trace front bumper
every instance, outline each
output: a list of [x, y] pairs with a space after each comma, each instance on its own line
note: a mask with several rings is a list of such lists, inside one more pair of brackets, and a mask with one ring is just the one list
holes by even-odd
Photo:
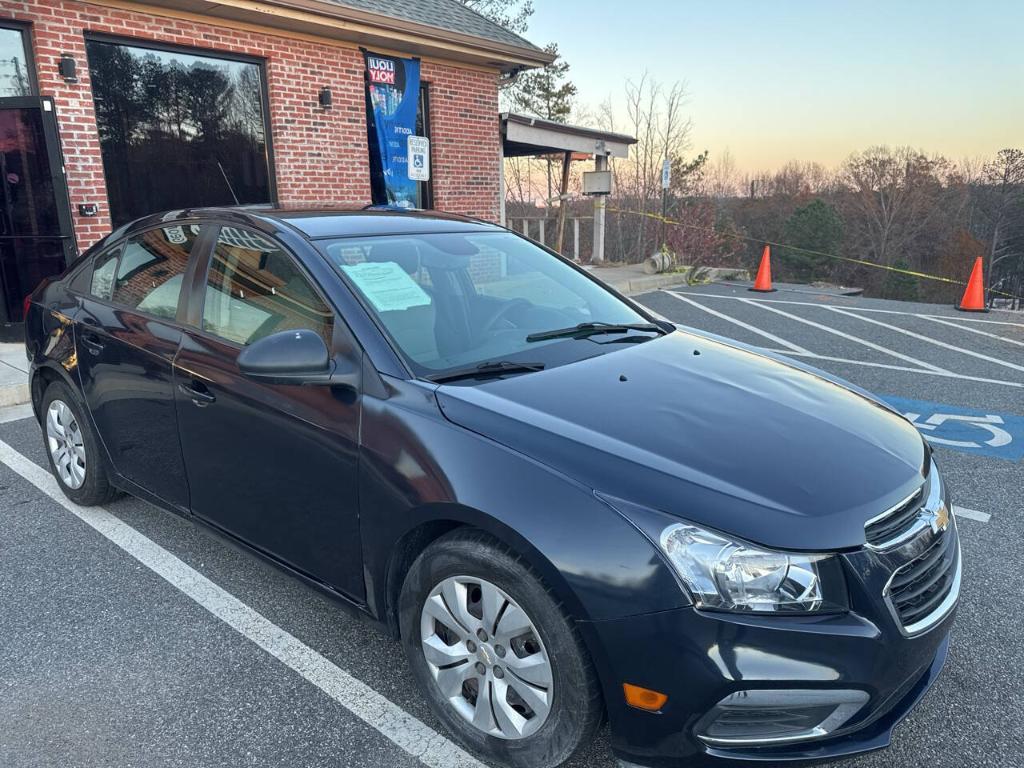
[[[580, 623], [594, 656], [605, 692], [615, 755], [625, 763], [662, 768], [743, 765], [753, 762], [810, 763], [835, 759], [888, 746], [894, 727], [907, 715], [937, 678], [946, 658], [954, 609], [922, 635], [907, 637], [895, 623], [887, 608], [879, 600], [867, 601], [867, 610], [843, 615], [780, 618], [705, 612], [687, 608], [608, 621]], [[765, 746], [712, 746], [697, 738], [696, 727], [717, 702], [737, 690], [768, 689], [861, 690], [868, 694], [868, 702], [832, 735], [813, 740]], [[626, 706], [622, 694], [623, 681], [664, 692], [670, 697], [660, 713], [649, 713]]]

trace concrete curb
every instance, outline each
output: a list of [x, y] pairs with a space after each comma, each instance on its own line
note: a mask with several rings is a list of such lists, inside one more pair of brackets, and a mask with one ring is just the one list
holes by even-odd
[[[592, 275], [623, 295], [632, 296], [669, 287], [685, 285], [687, 275], [686, 271], [667, 272], [653, 275], [644, 274], [640, 265], [634, 265], [628, 271], [620, 268], [594, 267], [585, 267]], [[729, 278], [750, 277], [742, 270], [727, 268], [708, 268], [706, 275], [709, 282], [719, 282]]]
[[0, 407], [24, 404], [30, 401], [30, 395], [28, 383], [28, 364], [26, 358], [24, 345], [19, 343], [0, 343]]
[[22, 384], [10, 384], [0, 386], [0, 407], [4, 407], [20, 405], [28, 403], [30, 399], [28, 383]]

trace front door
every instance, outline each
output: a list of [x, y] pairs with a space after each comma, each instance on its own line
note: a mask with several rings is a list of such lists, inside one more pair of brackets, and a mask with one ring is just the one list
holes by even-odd
[[20, 335], [15, 325], [22, 322], [23, 300], [43, 279], [60, 274], [76, 253], [70, 210], [58, 141], [57, 127], [52, 99], [31, 97], [0, 98], [0, 336]]
[[335, 350], [347, 347], [354, 356], [353, 341], [291, 254], [259, 233], [227, 225], [220, 230], [208, 269], [200, 314], [190, 318], [200, 329], [187, 330], [175, 363], [177, 410], [193, 513], [300, 572], [359, 601], [364, 597], [358, 511], [358, 451], [359, 399], [351, 392], [340, 392], [329, 386], [272, 385], [241, 376], [236, 359], [244, 346], [274, 332], [295, 329], [315, 330]]

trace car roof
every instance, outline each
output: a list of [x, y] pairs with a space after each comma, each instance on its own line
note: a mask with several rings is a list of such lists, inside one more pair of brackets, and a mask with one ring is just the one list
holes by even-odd
[[265, 231], [283, 223], [297, 230], [310, 239], [375, 235], [424, 234], [435, 232], [464, 232], [503, 231], [497, 225], [463, 216], [432, 211], [370, 208], [260, 206], [230, 206], [186, 209], [154, 214], [134, 221], [118, 229], [111, 237], [118, 237], [155, 226], [181, 220], [214, 219], [252, 226]]

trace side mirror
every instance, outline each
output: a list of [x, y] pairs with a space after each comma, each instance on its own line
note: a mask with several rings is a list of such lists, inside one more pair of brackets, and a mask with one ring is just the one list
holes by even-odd
[[243, 349], [236, 359], [240, 372], [247, 377], [273, 384], [313, 384], [336, 385], [354, 387], [358, 386], [358, 367], [344, 360], [341, 371], [331, 359], [328, 347], [320, 335], [310, 329], [300, 329], [277, 332], [262, 338]]

